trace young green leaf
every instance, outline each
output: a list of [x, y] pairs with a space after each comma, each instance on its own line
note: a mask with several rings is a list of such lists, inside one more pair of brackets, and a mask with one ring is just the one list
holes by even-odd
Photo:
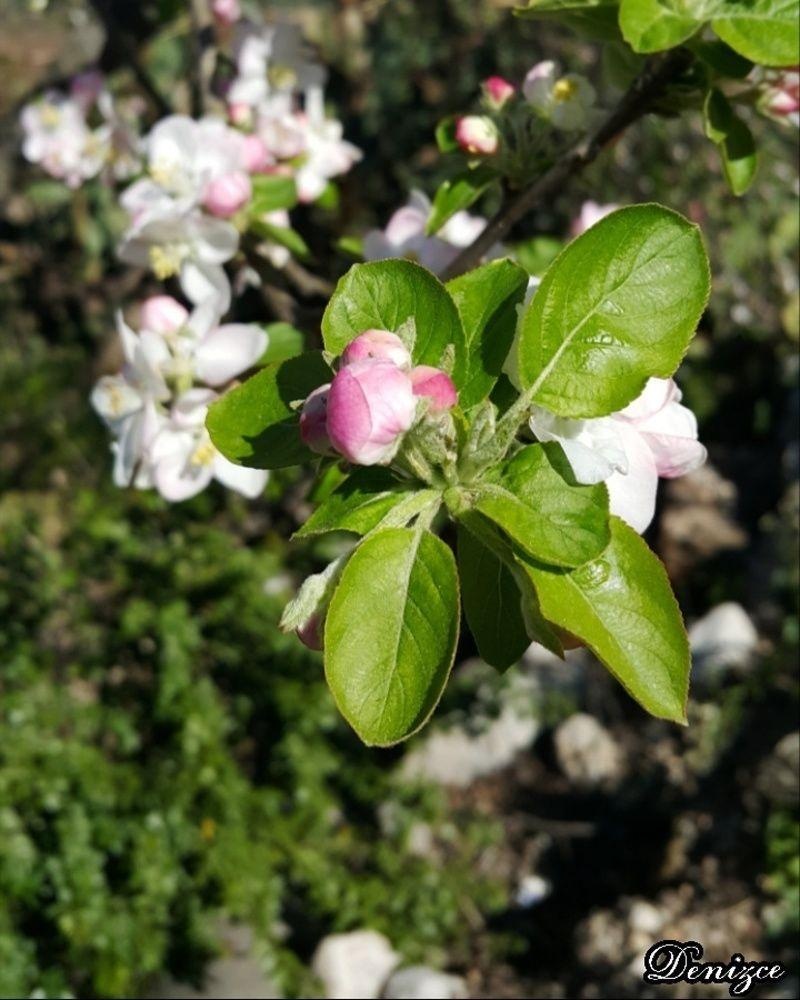
[[389, 746], [405, 739], [424, 724], [439, 701], [453, 663], [458, 634], [459, 596], [455, 561], [449, 548], [432, 533], [392, 527], [369, 536], [359, 545], [348, 562], [328, 610], [325, 627], [325, 669], [327, 681], [340, 712], [367, 745]]
[[267, 366], [240, 385], [227, 392], [209, 408], [206, 424], [213, 443], [225, 457], [232, 461], [249, 467], [272, 469], [299, 464], [314, 457], [300, 439], [298, 414], [291, 404], [302, 401], [311, 391], [329, 380], [332, 375], [320, 352], [306, 352], [298, 357]]
[[597, 556], [608, 544], [608, 495], [604, 484], [582, 485], [577, 483], [560, 447], [551, 443], [531, 445], [522, 449], [493, 474], [473, 487], [471, 506], [496, 524], [528, 555], [550, 565], [569, 567], [577, 566]]
[[251, 217], [257, 217], [263, 214], [280, 209], [290, 208], [297, 204], [297, 195], [294, 178], [275, 174], [259, 174], [251, 177], [253, 195], [248, 210]]
[[459, 148], [456, 136], [456, 116], [448, 116], [437, 124], [435, 131], [435, 135], [437, 146], [440, 152], [444, 153], [453, 152]]
[[718, 146], [726, 179], [733, 193], [738, 196], [743, 194], [750, 186], [756, 174], [758, 163], [758, 156], [754, 140], [749, 128], [736, 113], [722, 92], [712, 88], [708, 93], [704, 106], [704, 122], [707, 136]]
[[435, 490], [420, 489], [409, 483], [402, 483], [387, 469], [376, 466], [356, 468], [348, 477], [320, 506], [297, 532], [295, 537], [305, 537], [333, 531], [346, 531], [361, 535], [367, 534], [393, 514], [396, 519], [393, 526], [402, 526], [436, 499], [437, 494]]
[[426, 235], [434, 235], [456, 212], [469, 208], [497, 177], [496, 172], [487, 165], [482, 165], [472, 169], [468, 169], [442, 182], [435, 194], [431, 212], [426, 225]]
[[374, 328], [395, 331], [411, 318], [415, 321], [416, 336], [413, 355], [415, 363], [438, 366], [447, 345], [453, 343], [455, 350], [454, 379], [458, 385], [465, 368], [464, 335], [456, 307], [441, 282], [423, 267], [406, 260], [393, 259], [353, 265], [338, 283], [322, 319], [322, 330], [326, 350], [338, 356], [347, 344], [366, 329]]
[[685, 723], [690, 664], [689, 646], [679, 609], [662, 564], [635, 531], [615, 516], [611, 518], [611, 544], [597, 559], [571, 571], [558, 571], [521, 559], [537, 591], [543, 613], [547, 619], [580, 639], [592, 650], [635, 700], [654, 716]]
[[268, 336], [268, 340], [266, 349], [260, 360], [261, 365], [279, 362], [302, 354], [305, 339], [303, 333], [288, 323], [282, 322], [275, 322], [266, 325], [264, 329]]
[[703, 18], [688, 5], [678, 0], [620, 0], [619, 21], [623, 36], [636, 52], [649, 53], [675, 47], [688, 39], [700, 28]]
[[548, 269], [521, 322], [517, 357], [520, 385], [529, 390], [533, 400], [563, 417], [599, 417], [622, 408], [639, 394], [650, 376], [670, 377], [677, 368], [706, 305], [710, 288], [708, 260], [698, 228], [679, 215], [656, 204], [631, 206], [611, 213], [570, 244]]
[[547, 18], [552, 19], [590, 38], [608, 41], [619, 38], [619, 29], [617, 23], [617, 12], [618, 0], [528, 0], [527, 6], [515, 8], [514, 13], [522, 18]]
[[488, 664], [500, 670], [504, 670], [516, 663], [530, 644], [521, 605], [521, 594], [513, 574], [497, 555], [484, 545], [463, 525], [459, 525], [457, 540], [458, 565], [464, 614], [481, 656]]
[[450, 281], [446, 287], [454, 301], [460, 315], [466, 342], [467, 368], [459, 394], [459, 404], [465, 410], [484, 400], [491, 391], [499, 376], [514, 338], [518, 318], [517, 307], [524, 297], [528, 281], [528, 274], [512, 261], [505, 259], [490, 262]]
[[276, 243], [287, 248], [296, 257], [303, 260], [310, 256], [309, 248], [300, 234], [290, 227], [279, 226], [261, 219], [251, 220], [250, 227], [251, 231], [260, 238], [270, 242]]

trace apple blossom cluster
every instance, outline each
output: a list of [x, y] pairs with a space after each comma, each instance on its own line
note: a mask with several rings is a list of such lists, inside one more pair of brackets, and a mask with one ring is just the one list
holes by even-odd
[[219, 390], [258, 362], [267, 345], [267, 333], [255, 324], [221, 324], [218, 300], [211, 299], [189, 311], [178, 300], [164, 294], [145, 299], [139, 310], [138, 333], [131, 328], [120, 313], [116, 321], [125, 364], [119, 374], [100, 378], [93, 391], [90, 401], [113, 435], [113, 480], [119, 487], [155, 488], [168, 501], [186, 500], [205, 489], [213, 479], [251, 499], [262, 492], [269, 474], [230, 463], [213, 445], [204, 426], [208, 407], [219, 395]]
[[574, 132], [583, 130], [589, 124], [596, 96], [593, 86], [584, 76], [574, 73], [563, 73], [556, 62], [549, 60], [536, 63], [528, 72], [519, 88], [500, 76], [491, 76], [482, 83], [482, 101], [485, 113], [460, 116], [455, 119], [453, 135], [456, 145], [470, 157], [490, 158], [503, 151], [503, 145], [511, 140], [519, 142], [521, 131], [518, 124], [524, 119], [538, 120], [559, 132]]
[[[322, 195], [329, 183], [360, 159], [361, 151], [343, 138], [342, 123], [327, 114], [324, 102], [325, 73], [294, 26], [256, 24], [242, 17], [237, 0], [217, 0], [213, 6], [218, 47], [234, 70], [218, 89], [225, 112], [194, 118], [184, 114], [167, 114], [141, 135], [142, 104], [135, 99], [115, 102], [101, 73], [92, 71], [75, 77], [66, 92], [51, 90], [22, 110], [23, 156], [74, 189], [92, 178], [126, 183], [119, 200], [129, 219], [117, 249], [122, 261], [149, 270], [158, 281], [176, 280], [192, 311], [169, 295], [156, 295], [142, 303], [137, 333], [119, 316], [117, 325], [125, 364], [119, 374], [99, 379], [91, 401], [113, 435], [114, 480], [118, 485], [157, 489], [167, 500], [178, 501], [197, 494], [214, 478], [249, 497], [262, 491], [268, 474], [232, 465], [215, 450], [203, 425], [207, 409], [229, 382], [259, 362], [267, 345], [267, 334], [256, 325], [221, 322], [231, 305], [234, 291], [226, 268], [239, 251], [241, 234], [250, 230], [259, 238], [253, 249], [279, 269], [288, 262], [291, 231], [288, 209], [295, 201], [310, 202]], [[274, 181], [283, 185], [279, 199], [271, 195], [262, 209], [258, 192]], [[253, 272], [247, 267], [240, 274], [246, 281]]]
[[103, 175], [112, 180], [123, 180], [139, 170], [139, 119], [142, 112], [142, 103], [135, 98], [116, 102], [107, 88], [103, 75], [96, 71], [88, 71], [73, 78], [67, 92], [53, 88], [22, 109], [20, 120], [24, 134], [22, 152], [26, 159], [71, 188], [78, 188], [87, 180]]
[[438, 417], [456, 405], [458, 398], [452, 379], [444, 370], [425, 365], [412, 366], [411, 352], [397, 334], [386, 330], [370, 329], [360, 334], [345, 348], [332, 381], [314, 390], [304, 402], [300, 417], [300, 434], [305, 444], [316, 453], [324, 455], [337, 454], [354, 465], [389, 465], [395, 457], [403, 438], [418, 418]]

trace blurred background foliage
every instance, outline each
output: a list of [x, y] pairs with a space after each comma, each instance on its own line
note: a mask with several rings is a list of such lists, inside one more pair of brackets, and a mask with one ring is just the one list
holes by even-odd
[[[670, 571], [689, 621], [725, 600], [742, 603], [759, 631], [758, 653], [750, 669], [699, 682], [686, 733], [646, 718], [594, 670], [526, 707], [537, 715], [537, 741], [495, 780], [451, 792], [400, 777], [406, 751], [365, 750], [339, 719], [324, 686], [319, 659], [275, 627], [282, 605], [300, 578], [331, 552], [286, 542], [307, 509], [307, 482], [290, 473], [274, 474], [264, 499], [249, 504], [217, 487], [181, 506], [111, 486], [107, 436], [87, 404], [97, 374], [114, 368], [113, 311], [148, 290], [147, 278], [116, 263], [113, 250], [119, 224], [112, 193], [93, 183], [74, 195], [21, 163], [16, 115], [20, 101], [98, 58], [123, 88], [131, 81], [118, 53], [83, 0], [0, 0], [0, 580], [0, 996], [131, 996], [147, 989], [156, 973], [197, 982], [216, 947], [215, 921], [221, 916], [252, 926], [259, 960], [284, 990], [309, 996], [308, 958], [324, 934], [364, 926], [383, 931], [405, 958], [460, 970], [476, 996], [568, 995], [637, 996], [619, 935], [599, 973], [591, 938], [596, 914], [606, 914], [605, 932], [633, 925], [629, 899], [647, 898], [679, 924], [683, 913], [727, 929], [729, 949], [785, 957], [798, 923], [797, 799], [773, 775], [780, 743], [796, 729], [797, 583], [797, 184], [793, 135], [752, 116], [763, 151], [759, 179], [745, 199], [730, 196], [696, 113], [643, 122], [555, 202], [524, 222], [517, 237], [564, 237], [581, 202], [661, 201], [701, 223], [715, 274], [712, 302], [680, 377], [710, 451], [712, 472], [664, 490], [653, 538]], [[256, 5], [299, 21], [330, 66], [330, 99], [365, 158], [344, 180], [338, 204], [294, 213], [319, 273], [334, 279], [349, 266], [335, 240], [384, 222], [415, 185], [431, 193], [446, 170], [432, 140], [437, 120], [473, 102], [481, 79], [494, 72], [517, 80], [538, 58], [558, 58], [593, 77], [606, 104], [615, 99], [596, 47], [542, 23], [515, 20], [504, 2], [345, 0]], [[602, 719], [631, 761], [626, 780], [610, 791], [578, 792], [554, 762], [552, 731], [578, 708]], [[154, 1], [113, 7], [163, 92], [183, 100], [185, 3]], [[495, 716], [507, 683], [471, 665], [457, 671], [438, 724], [441, 729]], [[541, 908], [522, 909], [512, 901], [517, 879], [533, 853], [555, 888]], [[302, 301], [297, 321], [314, 341], [323, 301]], [[241, 303], [242, 319], [271, 320], [254, 292]], [[745, 904], [752, 921], [729, 926], [720, 915]], [[650, 845], [634, 864], [624, 844], [637, 837]], [[573, 839], [572, 822], [589, 824], [593, 832]], [[425, 851], [414, 849], [421, 828], [431, 835]]]

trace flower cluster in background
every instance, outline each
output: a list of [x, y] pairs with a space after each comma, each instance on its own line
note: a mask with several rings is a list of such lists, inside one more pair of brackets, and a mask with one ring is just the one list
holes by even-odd
[[[220, 89], [218, 111], [195, 119], [184, 114], [167, 114], [142, 135], [142, 104], [135, 99], [114, 101], [102, 73], [88, 72], [73, 79], [68, 92], [50, 91], [22, 109], [23, 155], [72, 188], [97, 177], [108, 183], [124, 182], [119, 198], [128, 220], [117, 250], [122, 261], [148, 270], [159, 281], [176, 280], [192, 311], [168, 295], [153, 296], [141, 305], [137, 333], [120, 316], [117, 324], [125, 363], [120, 374], [100, 378], [91, 401], [113, 434], [114, 480], [119, 486], [154, 487], [168, 500], [178, 501], [197, 494], [213, 479], [249, 497], [262, 491], [268, 474], [231, 465], [212, 446], [203, 423], [208, 407], [229, 382], [259, 362], [267, 345], [267, 333], [255, 324], [223, 323], [235, 292], [225, 267], [239, 252], [242, 233], [255, 233], [252, 250], [280, 269], [290, 260], [290, 204], [315, 200], [360, 158], [360, 151], [343, 138], [343, 124], [326, 113], [324, 97], [325, 72], [293, 26], [256, 24], [242, 17], [237, 0], [218, 0], [213, 5], [218, 49], [235, 69]], [[286, 207], [260, 207], [259, 179], [284, 185]], [[241, 274], [256, 274], [249, 266]]]

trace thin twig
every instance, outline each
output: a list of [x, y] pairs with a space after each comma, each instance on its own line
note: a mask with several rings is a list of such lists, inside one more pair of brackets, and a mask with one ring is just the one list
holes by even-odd
[[131, 69], [138, 83], [147, 94], [160, 116], [166, 116], [173, 112], [170, 104], [157, 88], [142, 64], [135, 44], [121, 28], [114, 14], [112, 0], [90, 0], [91, 5], [98, 17], [104, 25], [108, 39], [112, 46], [117, 49]]
[[282, 269], [287, 278], [303, 297], [317, 297], [329, 298], [333, 293], [335, 286], [328, 280], [311, 272], [293, 258], [290, 258]]
[[204, 32], [204, 5], [201, 0], [189, 0], [189, 46], [190, 54], [189, 79], [191, 110], [192, 116], [196, 118], [201, 117], [205, 110], [205, 85], [203, 69], [203, 62], [205, 45], [203, 36]]
[[663, 94], [668, 84], [680, 75], [690, 63], [691, 55], [684, 49], [675, 49], [665, 54], [652, 57], [610, 114], [592, 134], [574, 146], [544, 174], [512, 200], [503, 205], [475, 241], [463, 250], [442, 275], [443, 280], [447, 280], [465, 272], [478, 264], [486, 252], [496, 243], [506, 237], [514, 224], [535, 207], [551, 198], [563, 189], [568, 180], [579, 173], [595, 160], [605, 147], [631, 125], [646, 114]]

